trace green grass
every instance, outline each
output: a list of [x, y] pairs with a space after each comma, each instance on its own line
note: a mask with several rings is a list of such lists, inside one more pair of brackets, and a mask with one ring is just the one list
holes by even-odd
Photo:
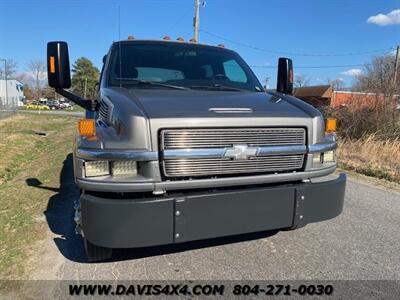
[[[0, 133], [3, 138], [0, 141], [0, 279], [13, 279], [24, 278], [24, 263], [29, 254], [31, 246], [36, 240], [44, 238], [45, 231], [42, 227], [47, 226], [42, 217], [47, 205], [48, 200], [55, 192], [28, 186], [25, 182], [27, 178], [36, 178], [47, 186], [59, 188], [59, 175], [67, 154], [71, 152], [73, 138], [75, 130], [76, 119], [59, 116], [53, 116], [17, 114], [4, 120], [0, 120]], [[35, 135], [35, 131], [48, 132], [46, 137]]]

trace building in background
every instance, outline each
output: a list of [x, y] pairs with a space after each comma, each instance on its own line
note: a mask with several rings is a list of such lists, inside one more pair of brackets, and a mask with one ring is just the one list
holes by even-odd
[[320, 85], [318, 86], [308, 86], [299, 88], [295, 88], [294, 93], [294, 94], [297, 98], [301, 99], [310, 104], [316, 107], [331, 106], [331, 102], [333, 91], [332, 86], [330, 85]]
[[[23, 83], [16, 79], [12, 78], [5, 80], [5, 78], [0, 78], [0, 109], [8, 109], [23, 106], [24, 94], [23, 87]], [[7, 87], [6, 85], [7, 82]]]
[[[343, 91], [333, 91], [332, 86], [328, 85], [323, 85], [319, 86], [310, 86], [298, 88], [295, 89], [294, 94], [297, 98], [301, 99], [310, 104], [318, 108], [327, 107], [337, 108], [342, 107], [347, 107], [352, 110], [369, 107], [373, 109], [376, 108], [378, 103], [382, 103], [384, 96], [380, 94], [359, 92]], [[394, 107], [398, 107], [400, 99], [400, 95], [394, 95], [392, 103]]]

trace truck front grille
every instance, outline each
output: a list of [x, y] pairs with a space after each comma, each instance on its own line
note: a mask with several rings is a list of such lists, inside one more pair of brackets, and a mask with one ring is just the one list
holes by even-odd
[[242, 128], [238, 129], [195, 129], [185, 130], [181, 129], [169, 130], [163, 130], [162, 135], [163, 145], [164, 149], [206, 148], [211, 148], [230, 147], [236, 144], [245, 144], [249, 146], [288, 145], [303, 145], [305, 142], [305, 130], [302, 128]]
[[[302, 128], [233, 128], [229, 129], [167, 129], [161, 131], [161, 151], [174, 150], [224, 148], [228, 149], [236, 145], [244, 145], [251, 147], [284, 146], [301, 145], [305, 145], [306, 141], [306, 130]], [[198, 177], [224, 175], [247, 174], [254, 174], [278, 172], [293, 171], [301, 169], [304, 161], [304, 154], [291, 153], [290, 155], [273, 155], [250, 157], [247, 159], [236, 160], [229, 157], [200, 157], [196, 158], [188, 157], [176, 157], [165, 159], [161, 154], [164, 176], [169, 177]]]

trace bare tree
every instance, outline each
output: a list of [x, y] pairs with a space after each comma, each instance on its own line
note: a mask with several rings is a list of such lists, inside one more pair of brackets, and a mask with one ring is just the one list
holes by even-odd
[[27, 66], [27, 70], [29, 73], [33, 80], [33, 86], [35, 91], [35, 95], [38, 100], [41, 96], [45, 81], [46, 75], [46, 65], [44, 61], [40, 59], [37, 59], [30, 61]]
[[328, 78], [327, 83], [333, 87], [331, 88], [335, 91], [342, 90], [345, 88], [344, 81], [342, 79], [338, 78], [333, 80], [329, 79]]
[[359, 91], [373, 93], [375, 94], [375, 111], [380, 112], [390, 112], [395, 116], [395, 110], [394, 108], [396, 104], [394, 102], [396, 98], [395, 95], [400, 93], [400, 70], [397, 70], [397, 82], [394, 82], [395, 64], [395, 55], [390, 54], [380, 56], [376, 56], [370, 63], [365, 65], [363, 69], [363, 73], [357, 77], [353, 89]]
[[0, 69], [0, 77], [4, 77], [4, 75], [6, 75], [8, 79], [15, 76], [17, 71], [18, 65], [16, 61], [12, 59], [6, 59], [6, 63], [4, 66], [4, 62], [1, 62]]
[[310, 80], [307, 75], [301, 74], [296, 74], [294, 78], [294, 85], [296, 88], [300, 88], [306, 86], [308, 86], [310, 84]]
[[377, 93], [382, 94], [387, 96], [396, 93], [400, 93], [400, 69], [396, 71], [398, 71], [397, 82], [394, 84], [393, 80], [394, 76], [395, 56], [391, 54], [386, 54], [388, 55], [378, 56], [373, 59], [371, 63], [365, 65], [363, 72], [360, 76], [357, 77], [353, 88], [359, 91]]

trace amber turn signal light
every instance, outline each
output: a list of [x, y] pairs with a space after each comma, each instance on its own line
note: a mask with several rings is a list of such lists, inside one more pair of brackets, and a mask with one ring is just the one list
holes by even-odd
[[325, 124], [325, 130], [327, 133], [331, 133], [336, 132], [337, 123], [335, 118], [327, 118]]
[[54, 56], [50, 56], [50, 62], [49, 60], [50, 69], [50, 73], [54, 74], [55, 72], [55, 58]]
[[79, 119], [78, 127], [79, 135], [87, 137], [92, 137], [96, 135], [95, 119], [82, 119], [80, 121]]

